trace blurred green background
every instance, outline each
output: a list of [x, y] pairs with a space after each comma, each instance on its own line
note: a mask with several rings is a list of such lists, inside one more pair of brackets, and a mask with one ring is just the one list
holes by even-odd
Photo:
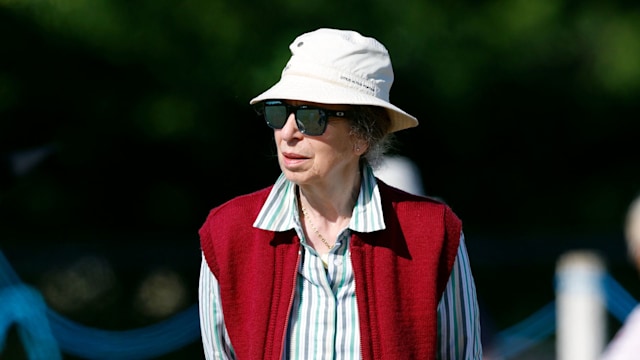
[[[421, 120], [418, 128], [399, 132], [396, 153], [412, 159], [420, 169], [426, 193], [445, 199], [463, 220], [488, 342], [493, 333], [514, 324], [554, 299], [553, 278], [557, 257], [572, 249], [593, 249], [601, 254], [614, 277], [637, 298], [640, 293], [637, 273], [626, 258], [622, 234], [623, 217], [632, 198], [640, 193], [640, 172], [638, 143], [640, 98], [640, 5], [633, 1], [455, 1], [443, 3], [423, 0], [389, 1], [217, 1], [64, 1], [0, 0], [0, 247], [24, 281], [40, 289], [51, 307], [73, 320], [99, 328], [119, 330], [153, 324], [195, 303], [200, 256], [197, 232], [209, 209], [235, 196], [272, 184], [279, 172], [272, 144], [272, 133], [249, 107], [248, 100], [276, 82], [289, 56], [288, 45], [299, 34], [321, 27], [352, 29], [382, 41], [390, 51], [396, 76], [390, 100]], [[200, 357], [199, 342], [166, 358]], [[6, 351], [20, 353], [20, 346], [14, 335]], [[620, 324], [611, 322], [610, 333]]]

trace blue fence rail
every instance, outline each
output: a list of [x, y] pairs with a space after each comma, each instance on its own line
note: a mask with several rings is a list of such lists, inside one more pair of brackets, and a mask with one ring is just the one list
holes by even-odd
[[[56, 360], [61, 359], [64, 353], [87, 359], [151, 359], [170, 353], [199, 340], [200, 333], [197, 304], [192, 306], [166, 320], [153, 325], [132, 330], [112, 331], [88, 327], [68, 319], [48, 308], [44, 300], [38, 291], [22, 282], [0, 250], [0, 355], [4, 349], [7, 332], [12, 325], [17, 325], [18, 333], [29, 359], [45, 359]], [[503, 360], [511, 359], [544, 340], [555, 332], [556, 319], [555, 300], [551, 302], [518, 323], [499, 332], [492, 341], [491, 351], [494, 356]], [[603, 278], [607, 310], [622, 323], [638, 303], [611, 275], [606, 274]]]

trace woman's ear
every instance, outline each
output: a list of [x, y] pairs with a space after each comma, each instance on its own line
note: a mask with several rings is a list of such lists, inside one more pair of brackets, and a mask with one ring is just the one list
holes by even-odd
[[368, 147], [365, 142], [361, 141], [355, 141], [353, 147], [353, 151], [359, 156], [363, 155], [366, 151], [367, 151]]

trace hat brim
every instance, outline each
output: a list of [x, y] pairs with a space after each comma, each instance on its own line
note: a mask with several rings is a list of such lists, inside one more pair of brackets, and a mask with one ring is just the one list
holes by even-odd
[[251, 100], [249, 104], [255, 104], [265, 100], [278, 99], [294, 100], [330, 104], [370, 105], [374, 106], [378, 106], [386, 109], [391, 121], [391, 128], [389, 132], [394, 132], [413, 127], [418, 126], [418, 120], [413, 116], [409, 114], [392, 104], [379, 98], [356, 91], [324, 80], [300, 76], [288, 75], [281, 78], [280, 81], [264, 92]]

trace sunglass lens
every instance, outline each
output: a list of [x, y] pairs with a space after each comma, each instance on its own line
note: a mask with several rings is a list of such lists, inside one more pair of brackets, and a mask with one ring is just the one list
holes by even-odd
[[272, 128], [277, 129], [281, 129], [285, 124], [287, 120], [288, 115], [287, 113], [287, 109], [285, 105], [268, 105], [264, 107], [264, 115], [266, 123]]
[[305, 134], [313, 136], [323, 135], [326, 127], [326, 118], [322, 112], [318, 109], [298, 109], [296, 116], [298, 126], [300, 131]]

